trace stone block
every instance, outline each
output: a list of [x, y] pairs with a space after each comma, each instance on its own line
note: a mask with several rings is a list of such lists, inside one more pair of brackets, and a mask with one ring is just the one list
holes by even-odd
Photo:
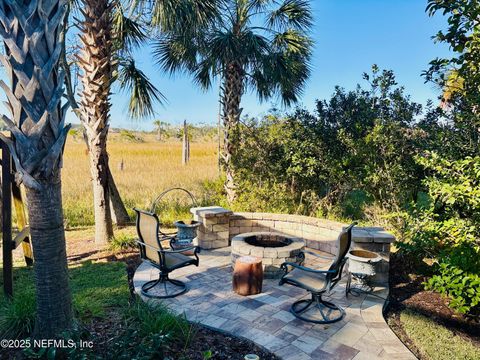
[[200, 220], [204, 226], [208, 229], [208, 226], [212, 226], [218, 224], [218, 219], [214, 217], [210, 218], [200, 218]]
[[360, 228], [354, 228], [352, 231], [352, 239], [354, 242], [361, 243], [368, 243], [373, 242], [373, 235], [369, 232]]
[[240, 229], [240, 233], [245, 233], [252, 232], [252, 227], [250, 226], [251, 227], [246, 227], [242, 226], [238, 229]]
[[212, 245], [214, 249], [217, 248], [221, 248], [229, 246], [229, 244], [228, 240], [215, 240]]
[[230, 226], [229, 228], [230, 236], [240, 234], [240, 227], [234, 226]]
[[275, 248], [265, 248], [264, 252], [264, 256], [267, 257], [277, 257], [277, 249]]
[[218, 206], [210, 206], [208, 207], [199, 207], [191, 208], [190, 211], [193, 215], [197, 215], [200, 217], [207, 218], [214, 217], [221, 214], [222, 215], [232, 215], [233, 213], [232, 211]]
[[215, 232], [228, 232], [229, 230], [229, 225], [227, 224], [217, 224], [212, 226], [212, 231]]
[[274, 228], [274, 221], [272, 220], [258, 220], [255, 226], [258, 226], [271, 229]]
[[217, 237], [217, 239], [222, 240], [227, 240], [228, 242], [229, 238], [229, 231], [223, 231], [215, 233]]
[[220, 217], [216, 217], [217, 221], [217, 224], [229, 224], [229, 217], [225, 216], [218, 216]]
[[199, 240], [199, 246], [204, 249], [212, 249], [213, 247], [213, 241], [203, 241]]
[[260, 247], [252, 247], [252, 249], [250, 251], [250, 255], [259, 257], [263, 257], [264, 255], [264, 248]]
[[234, 226], [239, 227], [251, 227], [252, 225], [252, 221], [250, 220], [235, 220], [233, 223]]
[[394, 242], [395, 240], [395, 236], [383, 230], [382, 231], [378, 231], [370, 232], [373, 234], [373, 238], [375, 243], [386, 243], [390, 244]]

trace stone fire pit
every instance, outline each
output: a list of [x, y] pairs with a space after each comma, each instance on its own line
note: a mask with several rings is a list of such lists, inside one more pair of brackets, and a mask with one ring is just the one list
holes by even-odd
[[304, 249], [305, 245], [304, 241], [300, 238], [288, 236], [280, 233], [270, 232], [253, 232], [236, 235], [232, 238], [231, 249], [231, 256], [232, 266], [234, 266], [235, 262], [239, 257], [247, 255], [255, 256], [261, 258], [264, 270], [264, 278], [279, 278], [284, 272], [279, 268], [283, 262], [291, 262], [300, 263], [301, 259], [300, 252]]

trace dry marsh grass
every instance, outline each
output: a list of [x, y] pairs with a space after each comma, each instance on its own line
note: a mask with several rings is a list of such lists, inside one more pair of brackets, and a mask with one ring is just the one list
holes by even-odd
[[[207, 180], [213, 180], [218, 177], [217, 160], [217, 145], [212, 142], [191, 142], [191, 150], [190, 163], [185, 166], [181, 164], [182, 145], [179, 141], [157, 142], [153, 135], [142, 135], [143, 142], [128, 142], [119, 134], [111, 134], [108, 143], [108, 148], [111, 169], [121, 195], [130, 214], [134, 206], [145, 209], [149, 209], [154, 198], [164, 190], [174, 187], [182, 187], [193, 192], [200, 204], [205, 202], [202, 184]], [[92, 192], [90, 178], [89, 161], [85, 144], [77, 137], [69, 136], [65, 150], [63, 171], [62, 175], [64, 212], [68, 227], [89, 226], [94, 224]], [[176, 217], [183, 215], [190, 204], [189, 200], [183, 193], [173, 192], [165, 197], [165, 209], [164, 221], [170, 222]], [[123, 161], [123, 169], [119, 166]]]

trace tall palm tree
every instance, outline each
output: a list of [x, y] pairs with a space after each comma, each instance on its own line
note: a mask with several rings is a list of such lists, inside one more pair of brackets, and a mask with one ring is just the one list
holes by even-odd
[[242, 96], [247, 89], [255, 90], [261, 102], [278, 94], [286, 106], [296, 101], [310, 73], [309, 61], [311, 54], [312, 42], [307, 34], [312, 24], [312, 17], [309, 2], [304, 0], [224, 0], [218, 17], [213, 18], [206, 30], [196, 31], [187, 35], [169, 32], [160, 37], [154, 45], [154, 53], [162, 69], [170, 72], [187, 71], [193, 73], [195, 82], [204, 89], [209, 89], [215, 76], [221, 76], [221, 100], [224, 131], [223, 161], [226, 174], [225, 190], [230, 203], [236, 198], [235, 172], [232, 163], [236, 151], [235, 140], [242, 111], [240, 107]]
[[111, 189], [116, 189], [110, 172], [107, 149], [107, 138], [110, 116], [110, 98], [112, 82], [119, 80], [121, 87], [132, 90], [129, 105], [130, 114], [134, 117], [138, 117], [153, 114], [153, 101], [162, 99], [162, 95], [149, 81], [143, 72], [139, 70], [129, 52], [132, 45], [137, 45], [146, 38], [139, 25], [124, 15], [122, 4], [113, 0], [82, 0], [82, 6], [79, 10], [83, 15], [83, 19], [79, 25], [80, 33], [81, 50], [77, 56], [77, 63], [80, 70], [80, 76], [82, 87], [80, 95], [79, 108], [80, 119], [85, 129], [86, 139], [90, 157], [90, 166], [93, 186], [95, 221], [95, 239], [97, 244], [104, 244], [113, 236], [112, 216], [110, 206]]
[[71, 295], [69, 290], [61, 191], [61, 174], [62, 154], [69, 126], [64, 123], [67, 106], [62, 104], [64, 73], [58, 65], [62, 47], [63, 17], [65, 16], [66, 0], [49, 1], [10, 1], [0, 0], [0, 35], [5, 46], [5, 54], [1, 58], [11, 85], [10, 87], [0, 80], [0, 85], [6, 94], [11, 117], [3, 115], [2, 119], [13, 136], [11, 140], [0, 134], [9, 147], [16, 166], [16, 180], [25, 184], [31, 238], [35, 260], [34, 267], [34, 276], [36, 288], [36, 323], [34, 335], [45, 339], [53, 338], [72, 325]]

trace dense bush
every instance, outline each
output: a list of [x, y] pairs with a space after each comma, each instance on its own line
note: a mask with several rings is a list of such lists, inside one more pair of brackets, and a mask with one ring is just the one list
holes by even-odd
[[362, 209], [375, 203], [382, 208], [397, 211], [402, 205], [417, 199], [419, 192], [422, 188], [423, 168], [413, 159], [425, 150], [435, 149], [442, 136], [451, 130], [440, 122], [442, 112], [429, 104], [425, 110], [406, 95], [403, 88], [397, 85], [393, 72], [385, 70], [381, 71], [374, 65], [371, 75], [363, 74], [369, 86], [366, 90], [359, 86], [351, 92], [337, 87], [330, 100], [318, 101], [315, 114], [299, 109], [290, 115], [282, 116], [274, 113], [265, 117], [259, 121], [251, 120], [246, 123], [240, 133], [238, 156], [234, 159], [239, 187], [238, 207], [254, 207], [263, 210], [285, 210], [304, 213], [356, 218], [364, 217]]
[[431, 200], [428, 207], [417, 209], [412, 214], [407, 216], [406, 230], [406, 242], [398, 244], [404, 251], [412, 253], [419, 258], [428, 258], [434, 261], [436, 273], [426, 284], [427, 288], [438, 291], [451, 299], [450, 306], [460, 312], [473, 314], [478, 313], [480, 298], [480, 165], [480, 157], [468, 157], [462, 160], [450, 161], [441, 158], [434, 153], [426, 157], [418, 158], [418, 162], [430, 173], [424, 182]]

